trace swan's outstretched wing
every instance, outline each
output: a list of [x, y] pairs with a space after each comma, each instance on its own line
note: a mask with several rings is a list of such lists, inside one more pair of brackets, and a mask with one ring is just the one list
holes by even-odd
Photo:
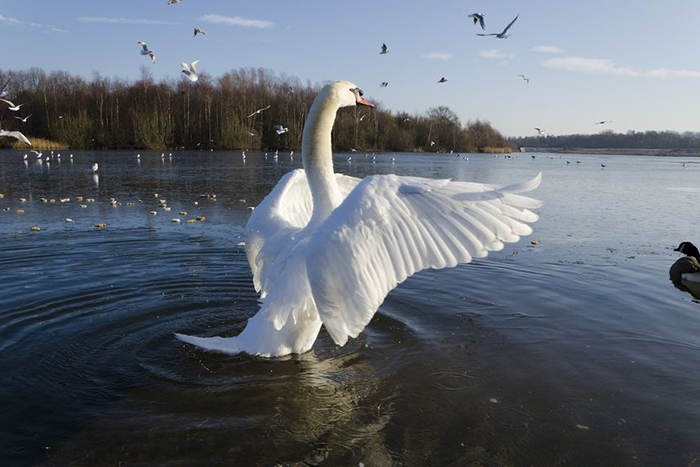
[[[268, 277], [268, 271], [274, 270], [273, 265], [277, 256], [289, 242], [291, 237], [305, 227], [311, 218], [313, 205], [310, 191], [304, 169], [296, 169], [283, 176], [274, 188], [263, 200], [253, 212], [246, 226], [246, 253], [254, 278], [254, 283], [256, 290], [266, 295], [265, 287]], [[348, 195], [359, 182], [357, 178], [336, 174], [337, 179], [343, 198]]]
[[504, 242], [514, 242], [533, 231], [525, 222], [535, 222], [539, 217], [527, 209], [539, 207], [539, 201], [516, 194], [537, 188], [541, 179], [540, 175], [525, 183], [505, 187], [463, 182], [456, 182], [390, 175], [366, 177], [321, 225], [310, 239], [307, 260], [308, 275], [317, 310], [328, 332], [337, 344], [344, 345], [349, 337], [356, 337], [368, 323], [389, 292], [408, 277], [423, 269], [453, 267], [502, 249]]

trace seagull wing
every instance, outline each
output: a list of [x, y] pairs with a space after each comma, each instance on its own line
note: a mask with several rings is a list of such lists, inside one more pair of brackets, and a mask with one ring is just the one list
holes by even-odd
[[148, 54], [151, 60], [154, 65], [156, 62], [156, 55], [152, 52]]
[[507, 32], [513, 25], [516, 21], [518, 19], [519, 15], [517, 15], [506, 27], [501, 34], [506, 34]]
[[137, 43], [137, 44], [142, 46], [143, 52], [148, 52], [148, 47], [146, 43], [141, 41]]
[[190, 65], [190, 69], [192, 72], [196, 72], [196, 65], [198, 64], [199, 60], [194, 60]]
[[486, 34], [478, 33], [475, 35], [480, 36], [495, 36], [500, 35], [495, 33]]
[[32, 146], [31, 142], [20, 132], [18, 131], [10, 131], [0, 130], [0, 137], [5, 136], [12, 137], [20, 141], [21, 141], [30, 146]]
[[485, 20], [483, 15], [479, 15], [478, 19], [482, 30], [485, 30]]
[[0, 101], [7, 103], [9, 106], [14, 107], [15, 107], [15, 104], [12, 102], [8, 100], [4, 99], [1, 99], [0, 97]]
[[190, 65], [185, 62], [181, 62], [180, 64], [184, 71], [190, 72]]
[[0, 89], [0, 95], [4, 95], [3, 96], [7, 94], [7, 89], [10, 82], [10, 79], [7, 79]]
[[410, 276], [424, 269], [453, 267], [487, 255], [489, 251], [500, 251], [506, 242], [515, 242], [533, 232], [527, 223], [536, 221], [539, 217], [528, 209], [540, 207], [540, 201], [517, 194], [535, 189], [541, 181], [540, 175], [525, 183], [503, 187], [482, 184], [390, 175], [375, 175], [364, 179], [317, 229], [309, 240], [306, 265], [313, 297], [321, 320], [336, 344], [344, 345], [349, 337], [356, 337], [369, 322], [389, 292]]

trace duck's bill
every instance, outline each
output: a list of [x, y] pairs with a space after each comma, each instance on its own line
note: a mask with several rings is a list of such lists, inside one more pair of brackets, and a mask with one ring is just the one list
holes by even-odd
[[358, 96], [357, 103], [357, 105], [359, 105], [371, 107], [375, 107], [375, 105], [371, 102], [367, 100], [363, 97], [362, 96]]

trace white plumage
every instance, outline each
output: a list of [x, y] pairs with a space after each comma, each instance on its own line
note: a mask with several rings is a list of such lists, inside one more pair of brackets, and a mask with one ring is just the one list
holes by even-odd
[[423, 269], [453, 267], [502, 249], [504, 242], [514, 242], [533, 231], [526, 223], [536, 221], [539, 217], [528, 209], [540, 206], [539, 201], [517, 194], [535, 189], [540, 184], [540, 176], [521, 184], [502, 187], [484, 184], [388, 175], [373, 175], [363, 180], [333, 173], [331, 132], [337, 110], [341, 107], [361, 104], [370, 105], [356, 86], [346, 80], [325, 86], [314, 102], [304, 129], [302, 144], [304, 168], [286, 174], [252, 214], [246, 228], [246, 252], [253, 273], [255, 289], [261, 293], [262, 307], [238, 336], [204, 338], [177, 334], [180, 339], [208, 350], [229, 353], [245, 352], [265, 356], [276, 356], [309, 351], [323, 325], [338, 346], [362, 332], [390, 291], [411, 275]]
[[198, 80], [198, 76], [196, 73], [196, 67], [199, 61], [200, 60], [196, 60], [188, 64], [185, 62], [181, 62], [181, 66], [183, 67], [182, 73], [184, 73], [192, 82], [196, 82]]

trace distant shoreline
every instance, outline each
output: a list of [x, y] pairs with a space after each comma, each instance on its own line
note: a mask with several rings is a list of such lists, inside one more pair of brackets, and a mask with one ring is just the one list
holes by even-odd
[[552, 148], [530, 147], [523, 147], [520, 152], [531, 153], [575, 154], [590, 155], [619, 155], [642, 156], [682, 157], [700, 157], [700, 149], [654, 149], [632, 148]]

